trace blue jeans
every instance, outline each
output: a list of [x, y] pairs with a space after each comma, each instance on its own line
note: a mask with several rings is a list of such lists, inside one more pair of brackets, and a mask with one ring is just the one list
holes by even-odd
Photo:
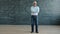
[[31, 29], [33, 33], [34, 31], [34, 26], [35, 24], [35, 29], [37, 33], [38, 31], [38, 15], [32, 15], [31, 18]]

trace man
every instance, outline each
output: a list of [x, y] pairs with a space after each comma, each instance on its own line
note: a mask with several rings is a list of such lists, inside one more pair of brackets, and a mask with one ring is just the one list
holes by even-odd
[[33, 3], [33, 6], [31, 6], [31, 31], [32, 29], [31, 33], [35, 32], [34, 31], [34, 24], [35, 26], [36, 33], [38, 33], [38, 19], [39, 7], [37, 6], [37, 2], [35, 0]]

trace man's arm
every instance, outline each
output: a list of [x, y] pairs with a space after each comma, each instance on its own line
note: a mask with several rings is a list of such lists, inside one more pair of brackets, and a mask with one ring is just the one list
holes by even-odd
[[38, 10], [38, 14], [40, 10], [39, 6], [37, 12]]

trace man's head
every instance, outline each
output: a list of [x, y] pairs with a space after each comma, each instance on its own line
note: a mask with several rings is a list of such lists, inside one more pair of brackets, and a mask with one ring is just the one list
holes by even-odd
[[33, 6], [37, 6], [37, 2], [35, 0], [33, 3]]

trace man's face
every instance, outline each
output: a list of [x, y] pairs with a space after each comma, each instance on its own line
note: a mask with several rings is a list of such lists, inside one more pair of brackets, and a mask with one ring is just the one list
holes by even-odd
[[34, 3], [33, 6], [37, 6], [37, 3]]

